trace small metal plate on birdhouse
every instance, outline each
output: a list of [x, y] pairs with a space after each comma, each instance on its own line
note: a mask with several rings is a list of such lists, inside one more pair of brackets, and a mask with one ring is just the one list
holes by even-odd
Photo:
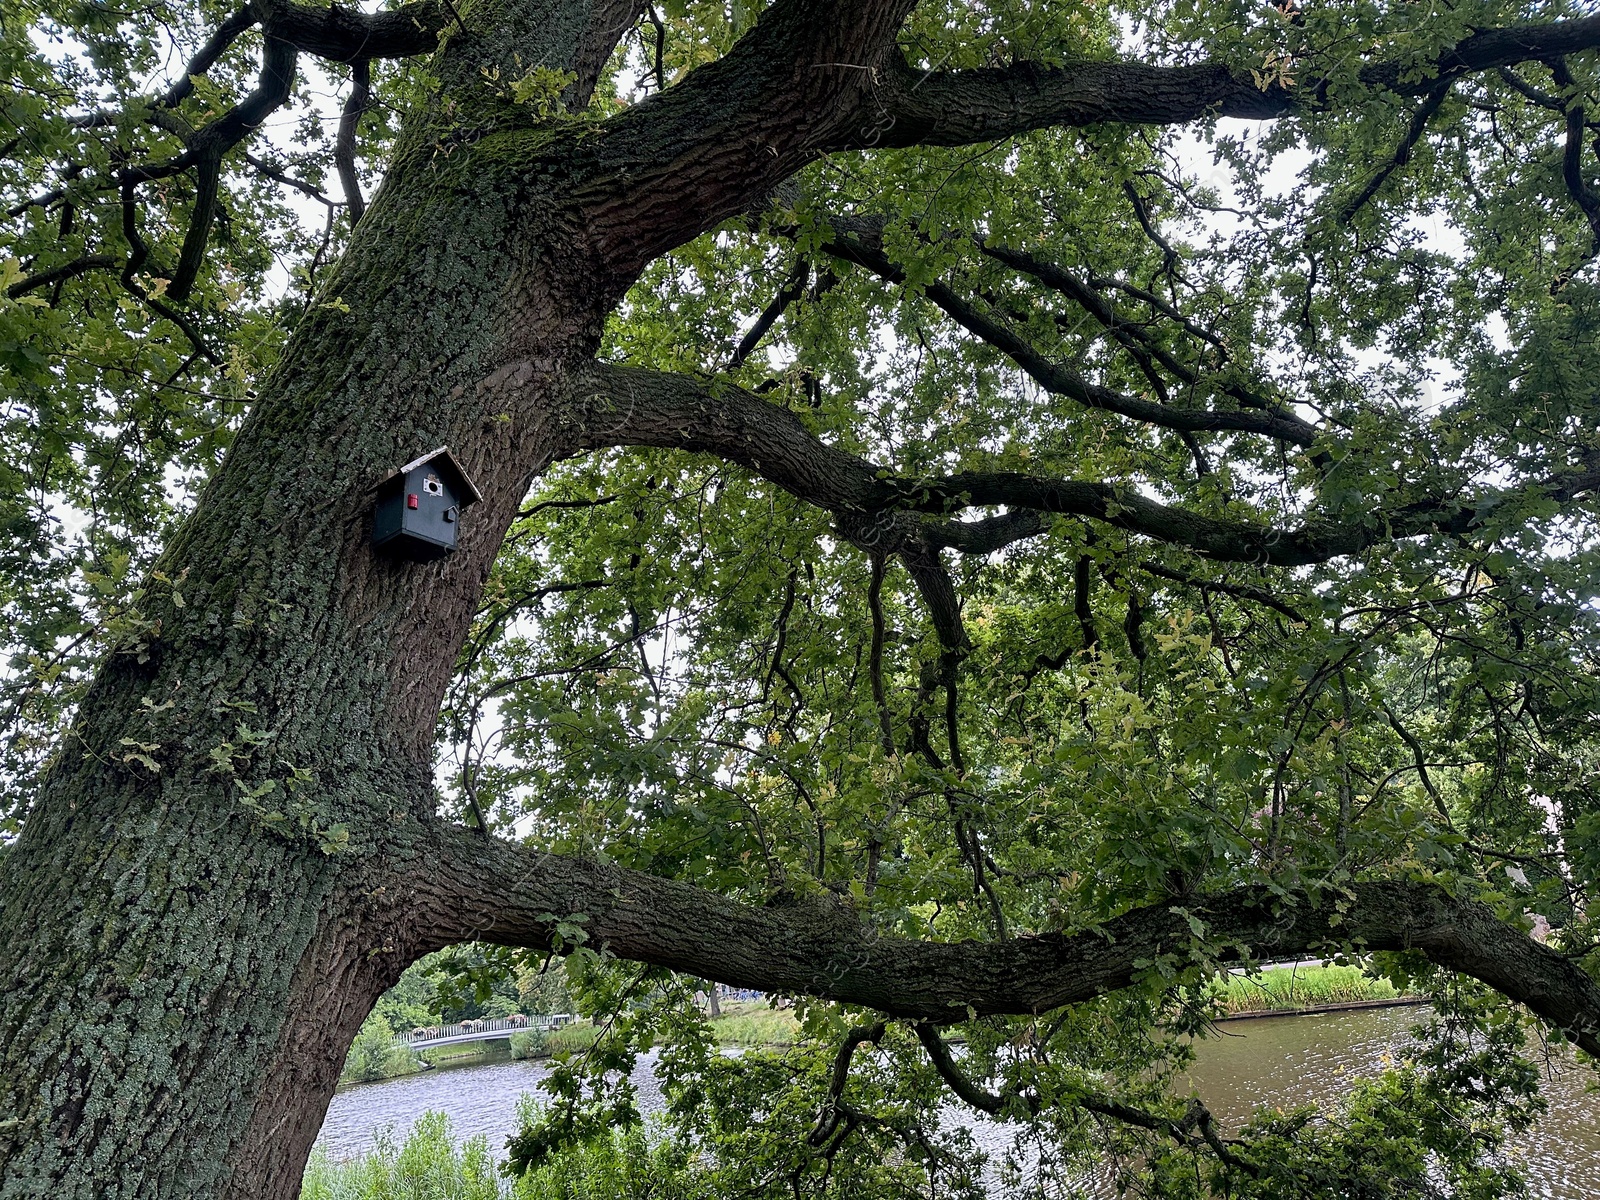
[[403, 465], [378, 484], [373, 533], [373, 546], [389, 556], [415, 561], [429, 561], [446, 556], [456, 548], [461, 511], [481, 499], [481, 494], [446, 446]]

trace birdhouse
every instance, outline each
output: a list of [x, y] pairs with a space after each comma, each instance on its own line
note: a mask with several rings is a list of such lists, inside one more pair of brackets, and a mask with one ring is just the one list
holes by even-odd
[[415, 561], [429, 561], [448, 555], [456, 548], [462, 510], [481, 499], [481, 494], [446, 446], [409, 462], [378, 483], [373, 535], [373, 546], [392, 556]]

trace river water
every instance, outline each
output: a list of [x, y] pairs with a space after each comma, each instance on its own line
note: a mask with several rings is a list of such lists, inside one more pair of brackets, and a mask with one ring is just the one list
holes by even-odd
[[[1202, 1041], [1191, 1078], [1222, 1126], [1232, 1132], [1261, 1105], [1289, 1107], [1300, 1102], [1334, 1100], [1347, 1091], [1351, 1078], [1379, 1073], [1385, 1066], [1384, 1057], [1404, 1050], [1408, 1029], [1425, 1009], [1398, 1007], [1313, 1015], [1229, 1021], [1218, 1026], [1222, 1035]], [[1569, 1052], [1552, 1053], [1541, 1089], [1550, 1107], [1545, 1117], [1511, 1147], [1511, 1154], [1522, 1167], [1532, 1195], [1550, 1200], [1594, 1200], [1600, 1193], [1600, 1097], [1585, 1090], [1599, 1075], [1577, 1064]]]
[[[1191, 1080], [1226, 1130], [1235, 1130], [1259, 1105], [1282, 1106], [1336, 1099], [1354, 1078], [1383, 1070], [1385, 1056], [1402, 1052], [1419, 1011], [1412, 1008], [1385, 1008], [1315, 1015], [1228, 1021], [1200, 1045]], [[459, 1138], [482, 1134], [496, 1150], [517, 1127], [516, 1107], [519, 1096], [535, 1092], [547, 1069], [541, 1062], [500, 1061], [467, 1067], [440, 1069], [401, 1079], [353, 1087], [334, 1096], [317, 1146], [333, 1160], [369, 1153], [385, 1126], [401, 1133], [429, 1109], [447, 1114]], [[1593, 1075], [1573, 1062], [1569, 1054], [1553, 1056], [1543, 1087], [1551, 1111], [1512, 1148], [1536, 1196], [1549, 1200], [1587, 1200], [1600, 1195], [1600, 1103], [1585, 1087]], [[647, 1055], [634, 1074], [642, 1111], [660, 1108], [661, 1096]], [[997, 1156], [1011, 1140], [1004, 1128], [984, 1121], [972, 1130], [980, 1145]]]

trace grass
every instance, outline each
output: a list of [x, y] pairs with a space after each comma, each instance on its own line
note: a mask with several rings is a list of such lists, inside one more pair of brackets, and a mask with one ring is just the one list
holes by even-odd
[[798, 1023], [791, 1010], [772, 1009], [762, 1002], [745, 1004], [731, 1004], [724, 1007], [723, 1015], [711, 1021], [712, 1030], [718, 1043], [743, 1046], [766, 1045], [790, 1045], [797, 1039]]
[[656, 1143], [636, 1128], [560, 1151], [539, 1168], [517, 1179], [503, 1176], [482, 1135], [457, 1144], [446, 1116], [429, 1112], [420, 1119], [402, 1143], [389, 1130], [379, 1134], [377, 1147], [368, 1155], [345, 1162], [333, 1162], [321, 1153], [313, 1154], [303, 1180], [302, 1200], [689, 1200], [704, 1193], [691, 1185], [692, 1167], [682, 1150]]
[[548, 1031], [545, 1042], [547, 1052], [551, 1054], [567, 1054], [579, 1052], [592, 1046], [597, 1038], [599, 1030], [594, 1024], [571, 1024]]
[[1228, 1015], [1295, 1011], [1338, 1004], [1402, 999], [1402, 995], [1386, 980], [1372, 978], [1355, 966], [1304, 966], [1266, 970], [1255, 976], [1231, 975], [1210, 985]]
[[465, 1043], [451, 1046], [428, 1048], [419, 1048], [416, 1052], [429, 1067], [466, 1065], [472, 1063], [496, 1061], [503, 1056], [500, 1048], [502, 1043], [495, 1041], [484, 1041], [473, 1043]]

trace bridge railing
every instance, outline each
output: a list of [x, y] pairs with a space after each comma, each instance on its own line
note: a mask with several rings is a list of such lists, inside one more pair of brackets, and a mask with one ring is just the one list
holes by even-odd
[[480, 1037], [508, 1036], [515, 1033], [530, 1030], [550, 1030], [572, 1023], [576, 1018], [569, 1014], [526, 1016], [518, 1014], [508, 1017], [492, 1018], [421, 1027], [398, 1033], [393, 1037], [395, 1044], [403, 1046], [422, 1046], [433, 1042]]

